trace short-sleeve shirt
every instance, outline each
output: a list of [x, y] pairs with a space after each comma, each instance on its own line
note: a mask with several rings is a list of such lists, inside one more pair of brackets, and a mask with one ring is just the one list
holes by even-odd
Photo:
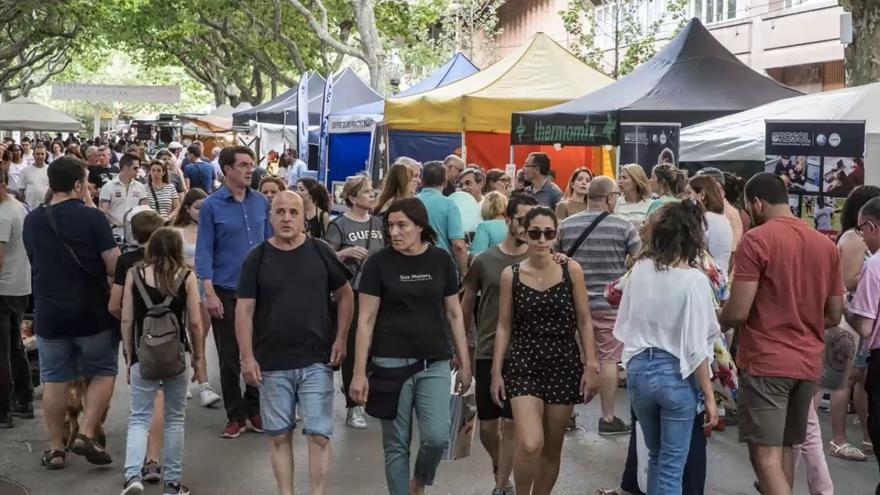
[[0, 203], [0, 241], [3, 245], [2, 270], [0, 274], [0, 296], [23, 296], [31, 294], [31, 268], [23, 242], [23, 225], [25, 213], [20, 202], [10, 196], [4, 201]]
[[853, 313], [873, 320], [873, 332], [864, 344], [866, 350], [880, 349], [880, 319], [878, 315], [880, 311], [880, 253], [872, 255], [865, 263], [857, 289], [848, 309]]
[[465, 239], [461, 223], [461, 212], [454, 202], [435, 188], [424, 188], [417, 196], [423, 203], [428, 213], [429, 223], [434, 230], [437, 236], [436, 246], [447, 252], [451, 252], [451, 241]]
[[88, 275], [73, 260], [49, 225], [44, 208], [35, 209], [25, 218], [23, 233], [24, 244], [32, 267], [36, 334], [46, 339], [55, 339], [93, 335], [116, 327], [116, 322], [107, 310], [108, 297], [106, 268], [101, 253], [117, 247], [112, 231], [103, 213], [97, 209], [88, 207], [80, 200], [71, 199], [50, 206], [61, 236], [74, 250], [80, 260], [92, 275]]
[[[384, 247], [383, 228], [382, 220], [378, 217], [370, 216], [368, 221], [364, 222], [356, 221], [344, 215], [340, 215], [330, 223], [326, 230], [323, 239], [338, 251], [352, 247], [361, 247], [366, 249], [371, 255], [379, 251]], [[344, 263], [354, 276], [352, 286], [356, 291], [359, 285], [363, 260], [347, 259]]]
[[142, 247], [138, 247], [137, 249], [123, 253], [118, 257], [114, 274], [114, 285], [124, 286], [127, 274], [130, 268], [131, 268], [143, 260], [145, 253], [145, 249]]
[[337, 329], [332, 328], [329, 310], [329, 293], [341, 287], [348, 281], [346, 271], [329, 245], [322, 241], [307, 238], [303, 244], [290, 251], [278, 249], [267, 240], [249, 252], [243, 264], [236, 294], [238, 298], [256, 300], [253, 324], [253, 334], [255, 358], [263, 370], [289, 370], [303, 368], [315, 363], [329, 361]]
[[172, 212], [174, 199], [178, 197], [177, 189], [171, 184], [165, 184], [157, 189], [152, 184], [147, 184], [147, 197], [149, 206], [161, 216], [167, 219]]
[[[637, 230], [633, 224], [615, 215], [608, 215], [595, 228], [571, 257], [580, 264], [583, 270], [589, 299], [590, 310], [614, 310], [603, 295], [606, 286], [623, 276], [627, 272], [626, 260], [629, 255], [637, 253], [642, 245]], [[560, 223], [558, 237], [558, 245], [561, 252], [567, 252], [581, 235], [602, 212], [595, 210], [587, 210], [567, 218]]]
[[758, 282], [758, 288], [747, 320], [741, 329], [737, 364], [741, 370], [753, 376], [777, 377], [816, 381], [821, 373], [821, 357], [824, 347], [824, 308], [829, 297], [842, 296], [843, 291], [838, 250], [828, 238], [810, 227], [801, 219], [789, 217], [771, 219], [745, 233], [734, 257], [734, 282]]
[[477, 344], [475, 353], [476, 359], [492, 359], [494, 348], [496, 329], [499, 315], [500, 283], [501, 274], [505, 268], [521, 262], [528, 257], [528, 252], [518, 256], [507, 255], [496, 245], [476, 256], [463, 281], [463, 285], [473, 291], [481, 292], [477, 323]]
[[458, 291], [457, 270], [449, 254], [437, 247], [429, 245], [424, 253], [414, 256], [409, 256], [387, 247], [368, 258], [364, 266], [360, 284], [360, 293], [380, 298], [371, 351], [373, 356], [435, 360], [449, 359], [452, 355], [451, 341], [444, 306], [445, 297], [456, 295]]
[[119, 175], [120, 169], [114, 165], [107, 166], [109, 167], [96, 166], [89, 169], [88, 182], [92, 183], [99, 190], [100, 190]]
[[185, 176], [190, 182], [190, 189], [199, 188], [208, 193], [214, 191], [214, 179], [215, 173], [212, 164], [200, 161], [187, 164], [183, 168], [183, 172]]
[[529, 190], [529, 191], [541, 205], [548, 207], [555, 211], [557, 205], [563, 196], [562, 190], [554, 183], [548, 179], [541, 188], [536, 189], [532, 185]]
[[131, 180], [127, 186], [116, 177], [108, 182], [100, 191], [100, 202], [105, 202], [109, 203], [109, 212], [108, 216], [111, 223], [114, 227], [120, 228], [119, 233], [124, 225], [124, 219], [125, 213], [135, 207], [139, 206], [141, 202], [147, 199], [147, 193], [144, 185], [135, 180]]
[[48, 173], [48, 164], [41, 167], [30, 166], [22, 171], [19, 185], [24, 191], [24, 198], [26, 203], [31, 210], [35, 209], [42, 203], [49, 188]]

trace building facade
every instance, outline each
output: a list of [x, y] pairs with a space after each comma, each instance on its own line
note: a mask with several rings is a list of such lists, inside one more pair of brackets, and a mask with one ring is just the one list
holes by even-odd
[[[840, 42], [842, 9], [836, 0], [689, 0], [687, 8], [690, 17], [699, 17], [714, 36], [729, 50], [749, 66], [785, 84], [805, 92], [827, 91], [844, 87], [844, 45]], [[498, 15], [502, 32], [497, 45], [499, 53], [503, 55], [521, 44], [536, 32], [543, 31], [564, 46], [570, 46], [571, 41], [563, 25], [560, 14], [568, 6], [568, 0], [509, 0], [500, 9]], [[582, 0], [594, 5], [596, 45], [603, 51], [607, 72], [612, 74], [614, 65], [616, 13], [618, 3], [630, 2], [638, 11], [638, 22], [646, 27], [659, 21], [658, 50], [674, 32], [674, 25], [666, 19], [667, 0]], [[622, 52], [625, 47], [618, 46], [617, 51]]]

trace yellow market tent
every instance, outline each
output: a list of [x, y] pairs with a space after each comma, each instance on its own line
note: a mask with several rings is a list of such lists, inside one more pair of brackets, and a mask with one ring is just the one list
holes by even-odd
[[385, 118], [390, 129], [434, 131], [469, 131], [509, 133], [511, 112], [537, 109], [571, 100], [610, 84], [613, 79], [589, 67], [543, 33], [536, 33], [530, 41], [488, 68], [456, 82], [433, 90], [407, 97], [387, 99], [385, 106]]

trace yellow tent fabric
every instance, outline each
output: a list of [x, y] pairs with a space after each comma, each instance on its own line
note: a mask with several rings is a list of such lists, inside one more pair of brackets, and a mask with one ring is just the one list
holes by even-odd
[[531, 40], [498, 62], [479, 72], [456, 82], [430, 91], [407, 97], [388, 99], [385, 104], [385, 118], [390, 128], [397, 129], [437, 131], [458, 131], [509, 132], [512, 112], [539, 109], [580, 97], [611, 83], [613, 79], [589, 67], [542, 32], [537, 33]]

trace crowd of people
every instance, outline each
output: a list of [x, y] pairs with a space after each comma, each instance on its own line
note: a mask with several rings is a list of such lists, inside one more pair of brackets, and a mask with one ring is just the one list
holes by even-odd
[[[222, 403], [228, 420], [220, 436], [232, 440], [248, 430], [265, 434], [279, 494], [293, 494], [293, 432], [299, 424], [307, 440], [310, 493], [324, 494], [330, 470], [335, 395], [345, 396], [347, 428], [367, 429], [370, 416], [381, 422], [387, 491], [393, 495], [421, 495], [432, 484], [449, 443], [451, 395], [474, 387], [481, 443], [491, 458], [492, 495], [552, 494], [559, 472], [565, 433], [574, 423], [574, 406], [599, 397], [599, 435], [629, 435], [629, 450], [619, 486], [596, 494], [703, 494], [706, 483], [706, 438], [713, 429], [736, 424], [756, 475], [755, 487], [763, 494], [792, 494], [795, 462], [806, 462], [810, 494], [833, 494], [816, 413], [821, 388], [831, 391], [831, 456], [864, 462], [880, 435], [876, 414], [880, 405], [880, 260], [880, 187], [854, 188], [844, 205], [837, 245], [790, 212], [786, 183], [773, 173], [759, 173], [747, 180], [709, 167], [689, 175], [671, 164], [622, 166], [617, 180], [576, 168], [564, 189], [558, 186], [547, 154], [530, 154], [517, 181], [500, 170], [485, 170], [454, 155], [423, 164], [403, 156], [388, 168], [378, 192], [366, 174], [346, 179], [338, 216], [326, 191], [291, 150], [272, 157], [270, 166], [259, 166], [254, 152], [243, 145], [212, 149], [209, 162], [201, 143], [171, 143], [160, 151], [96, 141], [81, 155], [77, 144], [25, 140], [2, 144], [0, 171], [0, 428], [35, 416], [32, 371], [24, 345], [32, 318], [48, 444], [40, 462], [48, 470], [65, 469], [71, 452], [98, 466], [112, 463], [102, 426], [118, 379], [127, 381], [131, 391], [122, 495], [144, 494], [144, 483], [163, 482], [164, 495], [189, 494], [182, 482], [186, 401], [195, 394], [205, 408]], [[846, 415], [852, 399], [864, 432], [858, 447], [846, 438]], [[616, 396], [623, 378], [631, 410], [628, 418], [616, 416]], [[208, 367], [219, 368], [220, 395], [208, 385]], [[207, 333], [212, 332], [218, 362], [207, 362]], [[342, 390], [335, 390], [334, 372], [341, 369]], [[638, 450], [648, 450], [647, 465], [640, 465]], [[71, 415], [70, 396], [82, 411]], [[117, 369], [121, 347], [125, 373]]]

